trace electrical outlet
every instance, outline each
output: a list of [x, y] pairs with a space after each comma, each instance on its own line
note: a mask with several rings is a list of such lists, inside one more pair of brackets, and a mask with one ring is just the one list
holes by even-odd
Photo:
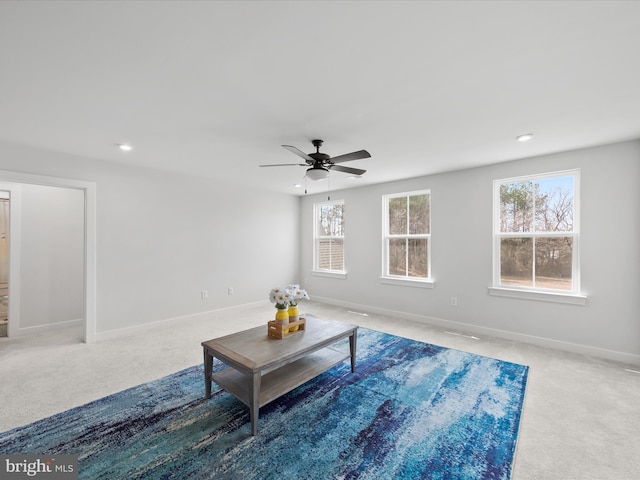
[[233, 295], [234, 293], [234, 288], [232, 287], [228, 287], [228, 295]]
[[450, 304], [452, 306], [457, 307], [458, 305], [458, 301], [457, 297], [451, 297]]
[[202, 290], [201, 293], [201, 297], [204, 301], [204, 299], [208, 299], [208, 291], [206, 290]]

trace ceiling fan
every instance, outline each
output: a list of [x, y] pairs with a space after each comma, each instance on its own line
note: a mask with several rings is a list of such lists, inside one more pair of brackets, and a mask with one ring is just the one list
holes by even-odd
[[354, 175], [362, 175], [367, 171], [365, 170], [344, 166], [336, 164], [350, 161], [372, 157], [366, 150], [362, 150], [346, 154], [333, 157], [319, 152], [319, 148], [323, 145], [323, 140], [316, 139], [311, 142], [316, 149], [315, 153], [306, 154], [294, 146], [286, 145], [281, 146], [305, 160], [306, 164], [282, 164], [260, 165], [260, 167], [285, 166], [311, 166], [307, 169], [306, 176], [313, 180], [321, 180], [328, 177], [330, 170], [333, 170]]

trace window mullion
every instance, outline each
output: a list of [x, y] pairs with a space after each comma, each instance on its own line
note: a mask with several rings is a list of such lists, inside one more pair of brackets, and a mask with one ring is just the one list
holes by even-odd
[[409, 246], [410, 224], [410, 219], [411, 217], [409, 195], [406, 195], [406, 206], [407, 216], [406, 221], [405, 244], [405, 276], [408, 277], [409, 275]]
[[410, 235], [410, 214], [411, 216], [410, 207], [410, 203], [409, 198], [410, 198], [407, 194], [406, 199], [406, 209], [407, 213], [406, 224], [406, 235]]
[[409, 236], [405, 237], [405, 276], [409, 277], [409, 241], [408, 237]]
[[532, 238], [532, 257], [533, 255], [532, 262], [532, 284], [535, 289], [536, 287], [536, 241], [537, 239], [535, 235]]
[[532, 208], [531, 231], [533, 235], [532, 238], [532, 284], [533, 288], [536, 288], [536, 244], [537, 238], [535, 234], [537, 233], [536, 221], [537, 203], [537, 184], [534, 180], [532, 183]]

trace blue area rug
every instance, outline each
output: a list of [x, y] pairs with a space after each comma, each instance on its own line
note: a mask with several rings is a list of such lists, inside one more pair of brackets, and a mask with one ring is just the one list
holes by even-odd
[[315, 479], [510, 479], [528, 371], [528, 367], [359, 328], [356, 373], [352, 374], [347, 361], [261, 409], [259, 435], [251, 438], [248, 408], [214, 384], [212, 399], [204, 400], [203, 366], [196, 366], [14, 430], [0, 434], [0, 454], [78, 454], [80, 478], [93, 479]]

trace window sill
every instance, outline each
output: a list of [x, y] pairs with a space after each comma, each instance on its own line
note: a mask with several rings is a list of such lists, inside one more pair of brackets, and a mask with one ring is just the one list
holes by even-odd
[[347, 277], [347, 272], [345, 271], [338, 271], [316, 270], [312, 270], [312, 275], [316, 276], [332, 278], [346, 279]]
[[384, 277], [380, 277], [380, 283], [387, 284], [406, 286], [431, 289], [435, 287], [435, 282], [432, 280], [421, 280], [404, 278], [388, 277], [382, 276]]
[[503, 297], [524, 299], [576, 305], [586, 305], [587, 300], [587, 296], [578, 294], [562, 293], [540, 291], [536, 291], [502, 287], [489, 287], [488, 291], [490, 295]]

